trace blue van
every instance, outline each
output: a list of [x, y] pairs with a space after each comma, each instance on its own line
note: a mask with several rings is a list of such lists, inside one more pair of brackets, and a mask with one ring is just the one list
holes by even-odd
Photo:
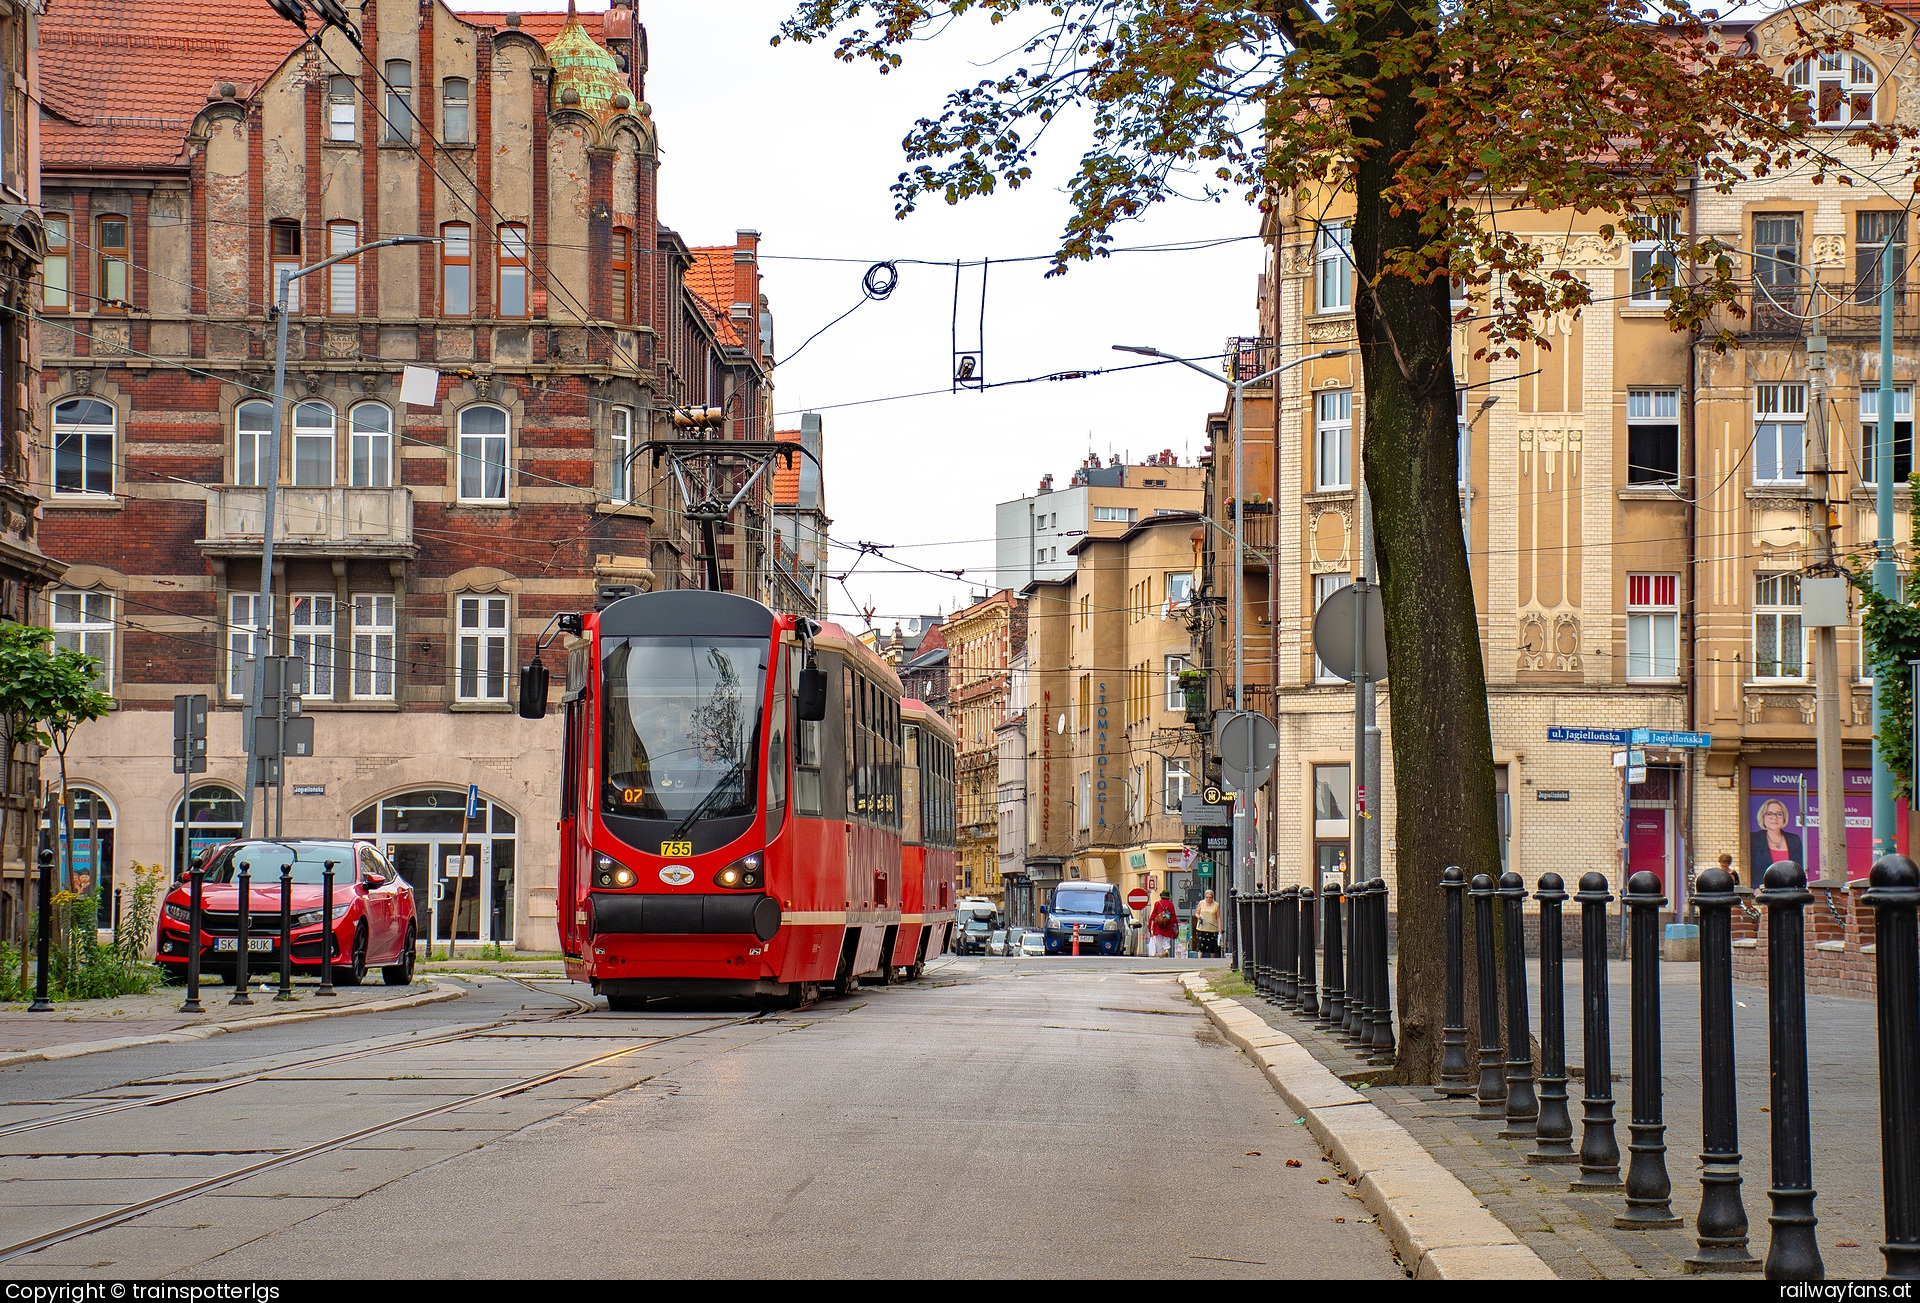
[[1046, 952], [1050, 955], [1072, 955], [1074, 928], [1079, 926], [1081, 954], [1115, 955], [1125, 953], [1129, 915], [1118, 886], [1109, 883], [1070, 881], [1056, 885], [1044, 914]]

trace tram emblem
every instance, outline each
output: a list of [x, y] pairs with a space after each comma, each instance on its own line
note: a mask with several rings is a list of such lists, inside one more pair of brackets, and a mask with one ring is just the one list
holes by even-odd
[[692, 871], [683, 865], [669, 865], [659, 870], [659, 877], [664, 883], [675, 886], [683, 886], [692, 881], [695, 875]]

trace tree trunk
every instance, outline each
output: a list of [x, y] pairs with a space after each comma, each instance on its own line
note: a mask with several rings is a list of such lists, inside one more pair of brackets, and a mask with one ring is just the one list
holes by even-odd
[[[1355, 161], [1354, 255], [1361, 282], [1356, 291], [1356, 316], [1365, 385], [1364, 469], [1376, 519], [1375, 550], [1385, 612], [1397, 818], [1398, 989], [1401, 1024], [1396, 1080], [1419, 1084], [1437, 1079], [1445, 991], [1445, 930], [1441, 872], [1448, 864], [1498, 877], [1499, 861], [1491, 738], [1478, 620], [1460, 515], [1449, 288], [1444, 270], [1426, 285], [1378, 275], [1386, 254], [1426, 245], [1418, 211], [1395, 214], [1381, 193], [1394, 181], [1397, 158], [1418, 139], [1423, 114], [1411, 78], [1375, 82], [1379, 105], [1372, 119], [1354, 123], [1354, 137], [1373, 142]], [[1382, 12], [1380, 40], [1400, 40], [1418, 21], [1401, 8]], [[1468, 900], [1466, 959], [1468, 1023], [1476, 1026], [1472, 909]]]

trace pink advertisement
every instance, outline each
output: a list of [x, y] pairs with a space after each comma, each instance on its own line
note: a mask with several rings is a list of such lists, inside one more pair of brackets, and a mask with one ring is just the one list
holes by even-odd
[[1744, 884], [1755, 885], [1770, 863], [1788, 860], [1804, 865], [1809, 880], [1866, 878], [1871, 864], [1871, 771], [1850, 769], [1845, 772], [1844, 808], [1846, 832], [1847, 862], [1844, 875], [1826, 873], [1819, 864], [1818, 828], [1822, 810], [1816, 769], [1758, 768], [1750, 769]]

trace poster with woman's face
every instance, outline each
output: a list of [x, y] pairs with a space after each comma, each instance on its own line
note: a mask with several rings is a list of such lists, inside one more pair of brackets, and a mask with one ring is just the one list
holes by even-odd
[[1871, 777], [1868, 771], [1847, 771], [1843, 802], [1847, 863], [1836, 873], [1826, 873], [1820, 861], [1820, 825], [1823, 803], [1816, 788], [1817, 776], [1812, 770], [1754, 770], [1750, 776], [1748, 832], [1746, 867], [1755, 885], [1771, 864], [1789, 860], [1804, 867], [1808, 881], [1864, 877], [1871, 863]]

